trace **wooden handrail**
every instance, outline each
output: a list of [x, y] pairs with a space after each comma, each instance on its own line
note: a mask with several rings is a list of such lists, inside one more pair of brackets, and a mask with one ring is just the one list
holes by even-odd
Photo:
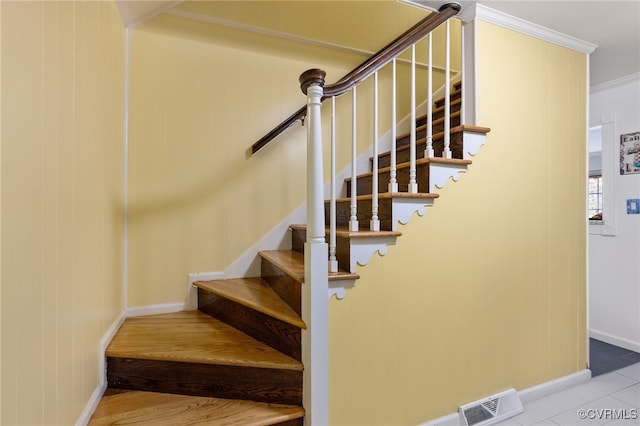
[[[324, 98], [334, 96], [344, 93], [398, 56], [409, 47], [424, 37], [461, 10], [461, 5], [457, 3], [447, 3], [440, 7], [438, 13], [431, 14], [398, 37], [393, 41], [371, 57], [355, 68], [335, 83], [331, 85], [324, 86]], [[252, 154], [256, 153], [285, 130], [290, 127], [298, 120], [304, 120], [307, 106], [305, 104], [293, 114], [252, 145]], [[304, 82], [300, 79], [301, 87], [304, 93], [311, 82]]]

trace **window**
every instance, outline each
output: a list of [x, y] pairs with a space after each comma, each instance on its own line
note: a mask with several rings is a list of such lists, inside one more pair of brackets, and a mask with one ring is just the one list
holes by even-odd
[[590, 221], [602, 221], [603, 217], [602, 210], [603, 212], [602, 181], [602, 175], [592, 175], [589, 177], [588, 188], [588, 216]]
[[616, 142], [615, 113], [590, 117], [591, 126], [588, 133], [589, 167], [588, 179], [587, 214], [590, 234], [605, 236], [616, 236], [616, 207], [615, 203], [616, 185], [616, 177], [619, 169], [619, 147]]
[[603, 225], [603, 212], [604, 208], [603, 203], [603, 168], [602, 135], [602, 126], [594, 126], [589, 129], [588, 139], [589, 149], [589, 168], [588, 191], [588, 217], [590, 225]]

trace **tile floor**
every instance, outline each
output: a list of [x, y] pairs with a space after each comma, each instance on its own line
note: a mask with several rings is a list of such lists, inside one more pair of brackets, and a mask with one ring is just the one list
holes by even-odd
[[[635, 426], [640, 425], [640, 362], [612, 372], [599, 375], [588, 382], [557, 393], [525, 404], [523, 413], [500, 423], [501, 426], [548, 426], [619, 425]], [[587, 417], [583, 420], [580, 416]]]
[[591, 338], [590, 341], [590, 369], [593, 377], [606, 373], [640, 362], [640, 353], [634, 352], [630, 350], [616, 346]]
[[[502, 426], [572, 426], [609, 425], [640, 426], [640, 362], [617, 370], [594, 377], [590, 381], [540, 399], [524, 404], [524, 413], [499, 423]], [[440, 426], [459, 426], [458, 417], [436, 424]], [[587, 418], [582, 419], [581, 415]]]

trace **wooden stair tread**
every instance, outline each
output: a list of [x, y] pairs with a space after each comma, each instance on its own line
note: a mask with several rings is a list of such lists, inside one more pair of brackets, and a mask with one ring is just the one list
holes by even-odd
[[[273, 250], [271, 251], [260, 251], [261, 258], [262, 257], [275, 265], [284, 272], [302, 284], [304, 281], [304, 256], [302, 253], [292, 250]], [[341, 270], [334, 273], [329, 273], [328, 277], [329, 281], [351, 280], [359, 279], [359, 275]]]
[[[444, 117], [435, 120], [434, 119], [431, 125], [436, 126], [440, 124], [445, 122]], [[460, 111], [454, 111], [456, 112], [451, 112], [450, 117], [450, 119], [456, 118], [460, 116], [461, 115]], [[416, 126], [416, 131], [420, 131], [428, 129], [427, 128], [427, 124], [423, 124], [419, 126]], [[410, 133], [406, 133], [403, 135], [400, 136], [402, 137], [406, 137], [410, 135]]]
[[[460, 97], [456, 97], [457, 95], [462, 94], [462, 90], [463, 89], [459, 88], [454, 90], [449, 94], [456, 99], [451, 99], [450, 104], [450, 105], [454, 105], [462, 102], [462, 98]], [[435, 114], [440, 112], [444, 110], [445, 106], [444, 107], [444, 102], [445, 98], [443, 97], [434, 102], [434, 104], [437, 103], [442, 103], [442, 105], [438, 106], [434, 105], [432, 112]], [[421, 119], [425, 119], [426, 118], [426, 114], [425, 114], [420, 117]]]
[[[451, 97], [455, 97], [462, 94], [462, 91], [461, 82], [458, 82], [453, 84], [453, 91], [451, 91], [449, 95], [451, 99]], [[437, 108], [443, 108], [443, 106], [445, 102], [446, 97], [442, 97], [434, 101], [434, 107]], [[455, 99], [450, 101], [453, 103]]]
[[352, 239], [366, 239], [384, 237], [398, 237], [402, 235], [402, 233], [398, 231], [388, 231], [384, 230], [378, 231], [373, 231], [364, 229], [356, 231], [351, 231], [347, 228], [336, 228], [336, 235], [340, 237]]
[[174, 313], [128, 318], [124, 323], [106, 350], [107, 357], [128, 358], [164, 361], [183, 362], [291, 370], [302, 371], [301, 363], [279, 352], [232, 327], [199, 311], [186, 311]]
[[111, 425], [116, 424], [120, 425], [159, 424], [179, 426], [214, 425], [245, 426], [263, 426], [275, 424], [304, 417], [305, 411], [301, 406], [273, 404], [241, 400], [236, 400], [139, 391], [127, 391], [103, 397], [88, 424], [92, 426]]
[[[398, 231], [388, 231], [384, 230], [380, 231], [373, 231], [365, 229], [356, 231], [351, 231], [345, 227], [336, 227], [336, 236], [343, 238], [356, 239], [363, 238], [361, 239], [384, 237], [398, 237], [402, 235], [402, 233]], [[293, 229], [306, 230], [306, 225], [302, 224], [289, 225], [292, 230]], [[329, 229], [327, 226], [326, 231], [328, 235]]]
[[285, 302], [278, 295], [268, 283], [261, 278], [240, 278], [235, 279], [204, 281], [194, 283], [197, 287], [225, 298], [299, 328], [306, 329], [306, 325], [295, 311]]
[[[386, 192], [384, 193], [379, 193], [378, 196], [379, 199], [391, 199], [395, 198], [414, 199], [434, 199], [439, 197], [439, 194], [433, 193], [419, 193], [397, 192]], [[370, 200], [373, 198], [372, 194], [366, 194], [362, 195], [359, 195], [356, 197], [357, 201], [364, 200]], [[342, 198], [336, 199], [336, 202], [348, 202], [352, 199], [349, 197], [347, 198]], [[329, 201], [330, 200], [325, 200], [325, 203]]]
[[[491, 130], [489, 128], [477, 126], [463, 125], [459, 125], [451, 128], [450, 130], [450, 134], [461, 133], [467, 131], [467, 132], [482, 133], [487, 133]], [[445, 132], [443, 130], [442, 132], [434, 133], [432, 137], [434, 141], [444, 139]], [[409, 134], [404, 134], [406, 135], [399, 136], [398, 139], [409, 136]], [[426, 138], [421, 138], [420, 141], [426, 140]], [[397, 149], [404, 148], [401, 147]]]
[[[445, 121], [444, 117], [440, 117], [432, 121], [432, 125], [437, 126]], [[450, 113], [450, 119], [459, 117], [462, 113], [459, 111], [454, 111]], [[416, 127], [416, 131], [424, 130], [428, 127], [426, 123]], [[420, 121], [427, 120], [427, 116], [426, 114], [417, 118], [416, 121]], [[405, 133], [400, 137], [407, 137], [411, 133]], [[455, 105], [456, 103], [460, 103], [459, 99], [458, 102], [452, 102], [452, 105]], [[444, 107], [439, 108], [444, 110]]]
[[[420, 158], [416, 159], [416, 165], [429, 164], [452, 165], [466, 166], [472, 164], [472, 160], [460, 159], [453, 159], [438, 157], [429, 157], [425, 158]], [[396, 170], [410, 168], [410, 162], [405, 162], [396, 164]], [[373, 175], [373, 171], [357, 175], [357, 178], [362, 178], [369, 177]], [[390, 172], [391, 167], [386, 167], [378, 169], [378, 174]], [[352, 178], [350, 177], [344, 179], [345, 182], [351, 182]], [[380, 155], [387, 155], [385, 153]]]
[[[466, 132], [477, 133], [481, 133], [485, 134], [490, 132], [490, 128], [477, 126], [463, 125], [458, 126], [450, 128], [450, 134], [453, 134]], [[444, 132], [440, 132], [436, 133], [432, 135], [433, 141], [444, 139]], [[397, 152], [410, 149], [410, 145], [408, 144], [399, 147], [395, 150]], [[416, 145], [426, 144], [426, 139], [424, 137], [416, 140]], [[380, 157], [391, 155], [389, 151], [384, 153], [380, 154]], [[405, 138], [408, 135], [404, 135]], [[437, 156], [432, 158], [438, 158]]]
[[270, 250], [268, 251], [261, 251], [260, 256], [276, 266], [300, 283], [304, 282], [304, 257], [302, 253], [290, 250]]

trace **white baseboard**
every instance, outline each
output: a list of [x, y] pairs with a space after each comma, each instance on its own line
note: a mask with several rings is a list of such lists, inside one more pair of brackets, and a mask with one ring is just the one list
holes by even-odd
[[76, 423], [77, 426], [83, 426], [87, 425], [99, 403], [103, 394], [107, 387], [106, 372], [106, 349], [124, 322], [126, 318], [147, 315], [178, 312], [189, 310], [189, 302], [182, 302], [178, 303], [172, 303], [135, 307], [124, 309], [105, 333], [99, 344], [99, 364], [98, 368], [99, 374], [99, 383], [78, 419]]
[[106, 372], [106, 362], [105, 353], [109, 344], [125, 320], [125, 311], [122, 311], [118, 317], [114, 321], [103, 336], [99, 343], [99, 382], [97, 386], [76, 423], [77, 426], [83, 426], [87, 425], [99, 403], [107, 387]]
[[101, 383], [95, 390], [85, 408], [76, 423], [76, 426], [86, 426], [90, 420], [102, 397], [107, 387], [106, 383]]
[[580, 384], [588, 382], [591, 378], [591, 370], [585, 369], [578, 372], [565, 376], [519, 391], [518, 394], [523, 404], [542, 398]]
[[288, 231], [290, 224], [301, 224], [306, 222], [306, 203], [303, 203], [252, 246], [248, 249], [237, 259], [225, 269], [223, 275], [225, 279], [251, 277], [259, 277], [261, 273], [261, 262], [258, 253], [263, 250], [287, 250], [291, 249], [291, 236]]
[[[528, 388], [518, 391], [518, 396], [523, 404], [539, 399], [577, 385], [588, 382], [591, 378], [591, 374], [590, 370], [587, 369], [565, 376]], [[450, 425], [454, 423], [459, 418], [459, 414], [456, 412], [420, 424], [419, 426], [427, 426]], [[466, 401], [460, 404], [468, 402]]]
[[589, 337], [598, 340], [626, 349], [636, 352], [640, 352], [640, 342], [636, 342], [607, 333], [591, 329], [590, 328], [589, 333]]
[[179, 312], [188, 310], [188, 302], [177, 302], [175, 303], [170, 303], [153, 305], [134, 307], [127, 308], [125, 311], [125, 318], [150, 315]]

